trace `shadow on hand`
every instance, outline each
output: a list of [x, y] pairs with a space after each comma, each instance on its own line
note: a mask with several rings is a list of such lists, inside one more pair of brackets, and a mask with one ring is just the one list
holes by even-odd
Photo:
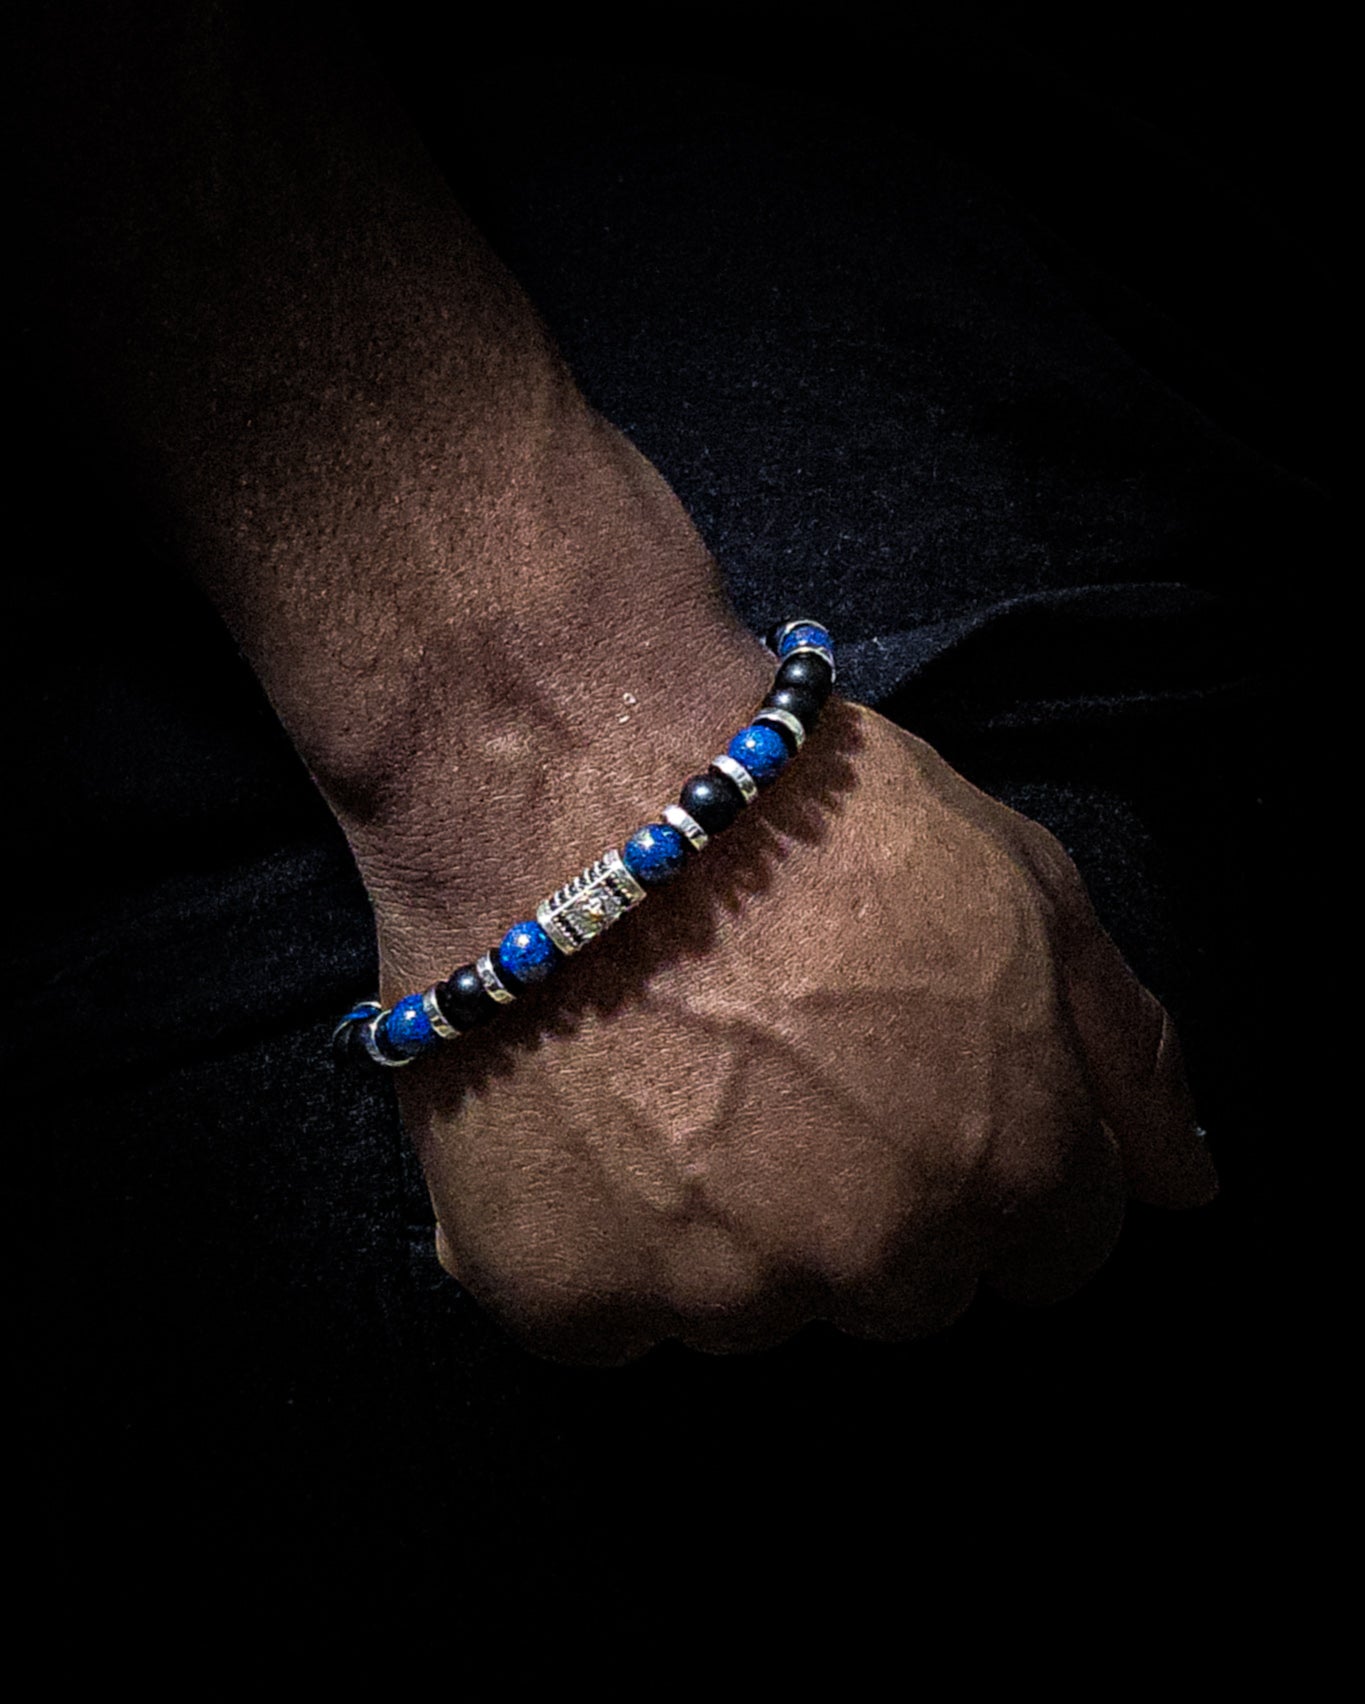
[[527, 991], [488, 1028], [472, 1031], [424, 1064], [442, 1101], [479, 1094], [491, 1079], [509, 1073], [519, 1054], [551, 1037], [572, 1037], [587, 1016], [602, 1017], [645, 999], [651, 978], [663, 967], [713, 952], [722, 936], [726, 916], [738, 916], [750, 899], [773, 887], [794, 844], [818, 845], [829, 836], [829, 817], [841, 811], [855, 780], [855, 758], [863, 739], [856, 712], [844, 699], [831, 698], [818, 725], [777, 782], [744, 811], [731, 828], [711, 842], [674, 883], [658, 891], [610, 931], [610, 944], [601, 950], [596, 941], [562, 965], [545, 985]]

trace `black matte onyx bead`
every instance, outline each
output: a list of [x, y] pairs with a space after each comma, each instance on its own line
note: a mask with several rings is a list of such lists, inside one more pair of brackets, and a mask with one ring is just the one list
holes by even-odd
[[464, 1030], [476, 1027], [492, 1018], [498, 1012], [498, 1004], [487, 991], [474, 965], [467, 965], [454, 972], [450, 978], [435, 988], [436, 1004], [447, 1021], [457, 1029]]
[[679, 803], [708, 834], [716, 834], [731, 826], [743, 807], [743, 797], [736, 785], [719, 771], [713, 771], [692, 777], [681, 790]]
[[833, 672], [827, 660], [814, 652], [800, 652], [792, 655], [783, 660], [774, 677], [774, 690], [783, 687], [796, 687], [816, 693], [822, 705], [828, 697], [833, 683]]
[[819, 695], [808, 688], [792, 686], [775, 687], [763, 701], [762, 709], [781, 709], [796, 717], [808, 734], [818, 721], [823, 701]]

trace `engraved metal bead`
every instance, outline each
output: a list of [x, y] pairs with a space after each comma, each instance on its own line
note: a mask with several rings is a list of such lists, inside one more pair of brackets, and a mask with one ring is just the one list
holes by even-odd
[[541, 901], [536, 910], [536, 920], [545, 931], [560, 952], [566, 955], [573, 955], [586, 942], [581, 940], [562, 923], [551, 908], [551, 900]]
[[624, 862], [618, 849], [613, 848], [604, 853], [598, 865], [605, 865], [613, 883], [623, 891], [629, 899], [631, 904], [637, 904], [647, 896], [647, 890], [639, 883]]
[[618, 850], [613, 848], [538, 905], [535, 918], [561, 951], [569, 955], [576, 952], [645, 898], [648, 892], [624, 862]]

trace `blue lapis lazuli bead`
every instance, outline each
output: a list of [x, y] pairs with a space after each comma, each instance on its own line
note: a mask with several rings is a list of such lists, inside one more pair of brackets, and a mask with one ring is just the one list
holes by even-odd
[[756, 722], [745, 728], [732, 738], [728, 746], [728, 755], [744, 766], [757, 784], [763, 785], [775, 779], [788, 762], [790, 754], [787, 744], [775, 727]]
[[816, 623], [799, 623], [783, 636], [778, 646], [778, 655], [784, 657], [800, 646], [814, 646], [833, 651], [832, 637], [826, 628]]
[[497, 950], [497, 958], [502, 969], [515, 980], [524, 984], [538, 983], [548, 977], [555, 967], [559, 955], [553, 941], [537, 921], [527, 920], [515, 924], [506, 932]]
[[432, 1027], [420, 994], [412, 994], [398, 1001], [380, 1024], [378, 1038], [382, 1047], [392, 1054], [405, 1058], [414, 1057], [439, 1044], [440, 1039]]
[[679, 831], [667, 824], [650, 824], [633, 833], [622, 847], [621, 856], [627, 867], [644, 887], [662, 885], [677, 876], [684, 868], [688, 855], [687, 843]]

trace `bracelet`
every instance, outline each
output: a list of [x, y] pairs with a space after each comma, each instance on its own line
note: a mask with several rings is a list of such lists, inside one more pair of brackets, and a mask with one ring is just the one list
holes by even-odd
[[425, 992], [407, 995], [387, 1010], [376, 999], [360, 1002], [342, 1018], [332, 1036], [335, 1057], [395, 1069], [482, 1024], [641, 902], [651, 888], [667, 883], [779, 775], [815, 725], [835, 681], [833, 644], [827, 627], [816, 621], [799, 617], [774, 627], [763, 641], [779, 662], [772, 689], [755, 715], [702, 774], [693, 776], [654, 821], [635, 831], [619, 850], [612, 848], [537, 906], [535, 917], [512, 925], [497, 945]]

